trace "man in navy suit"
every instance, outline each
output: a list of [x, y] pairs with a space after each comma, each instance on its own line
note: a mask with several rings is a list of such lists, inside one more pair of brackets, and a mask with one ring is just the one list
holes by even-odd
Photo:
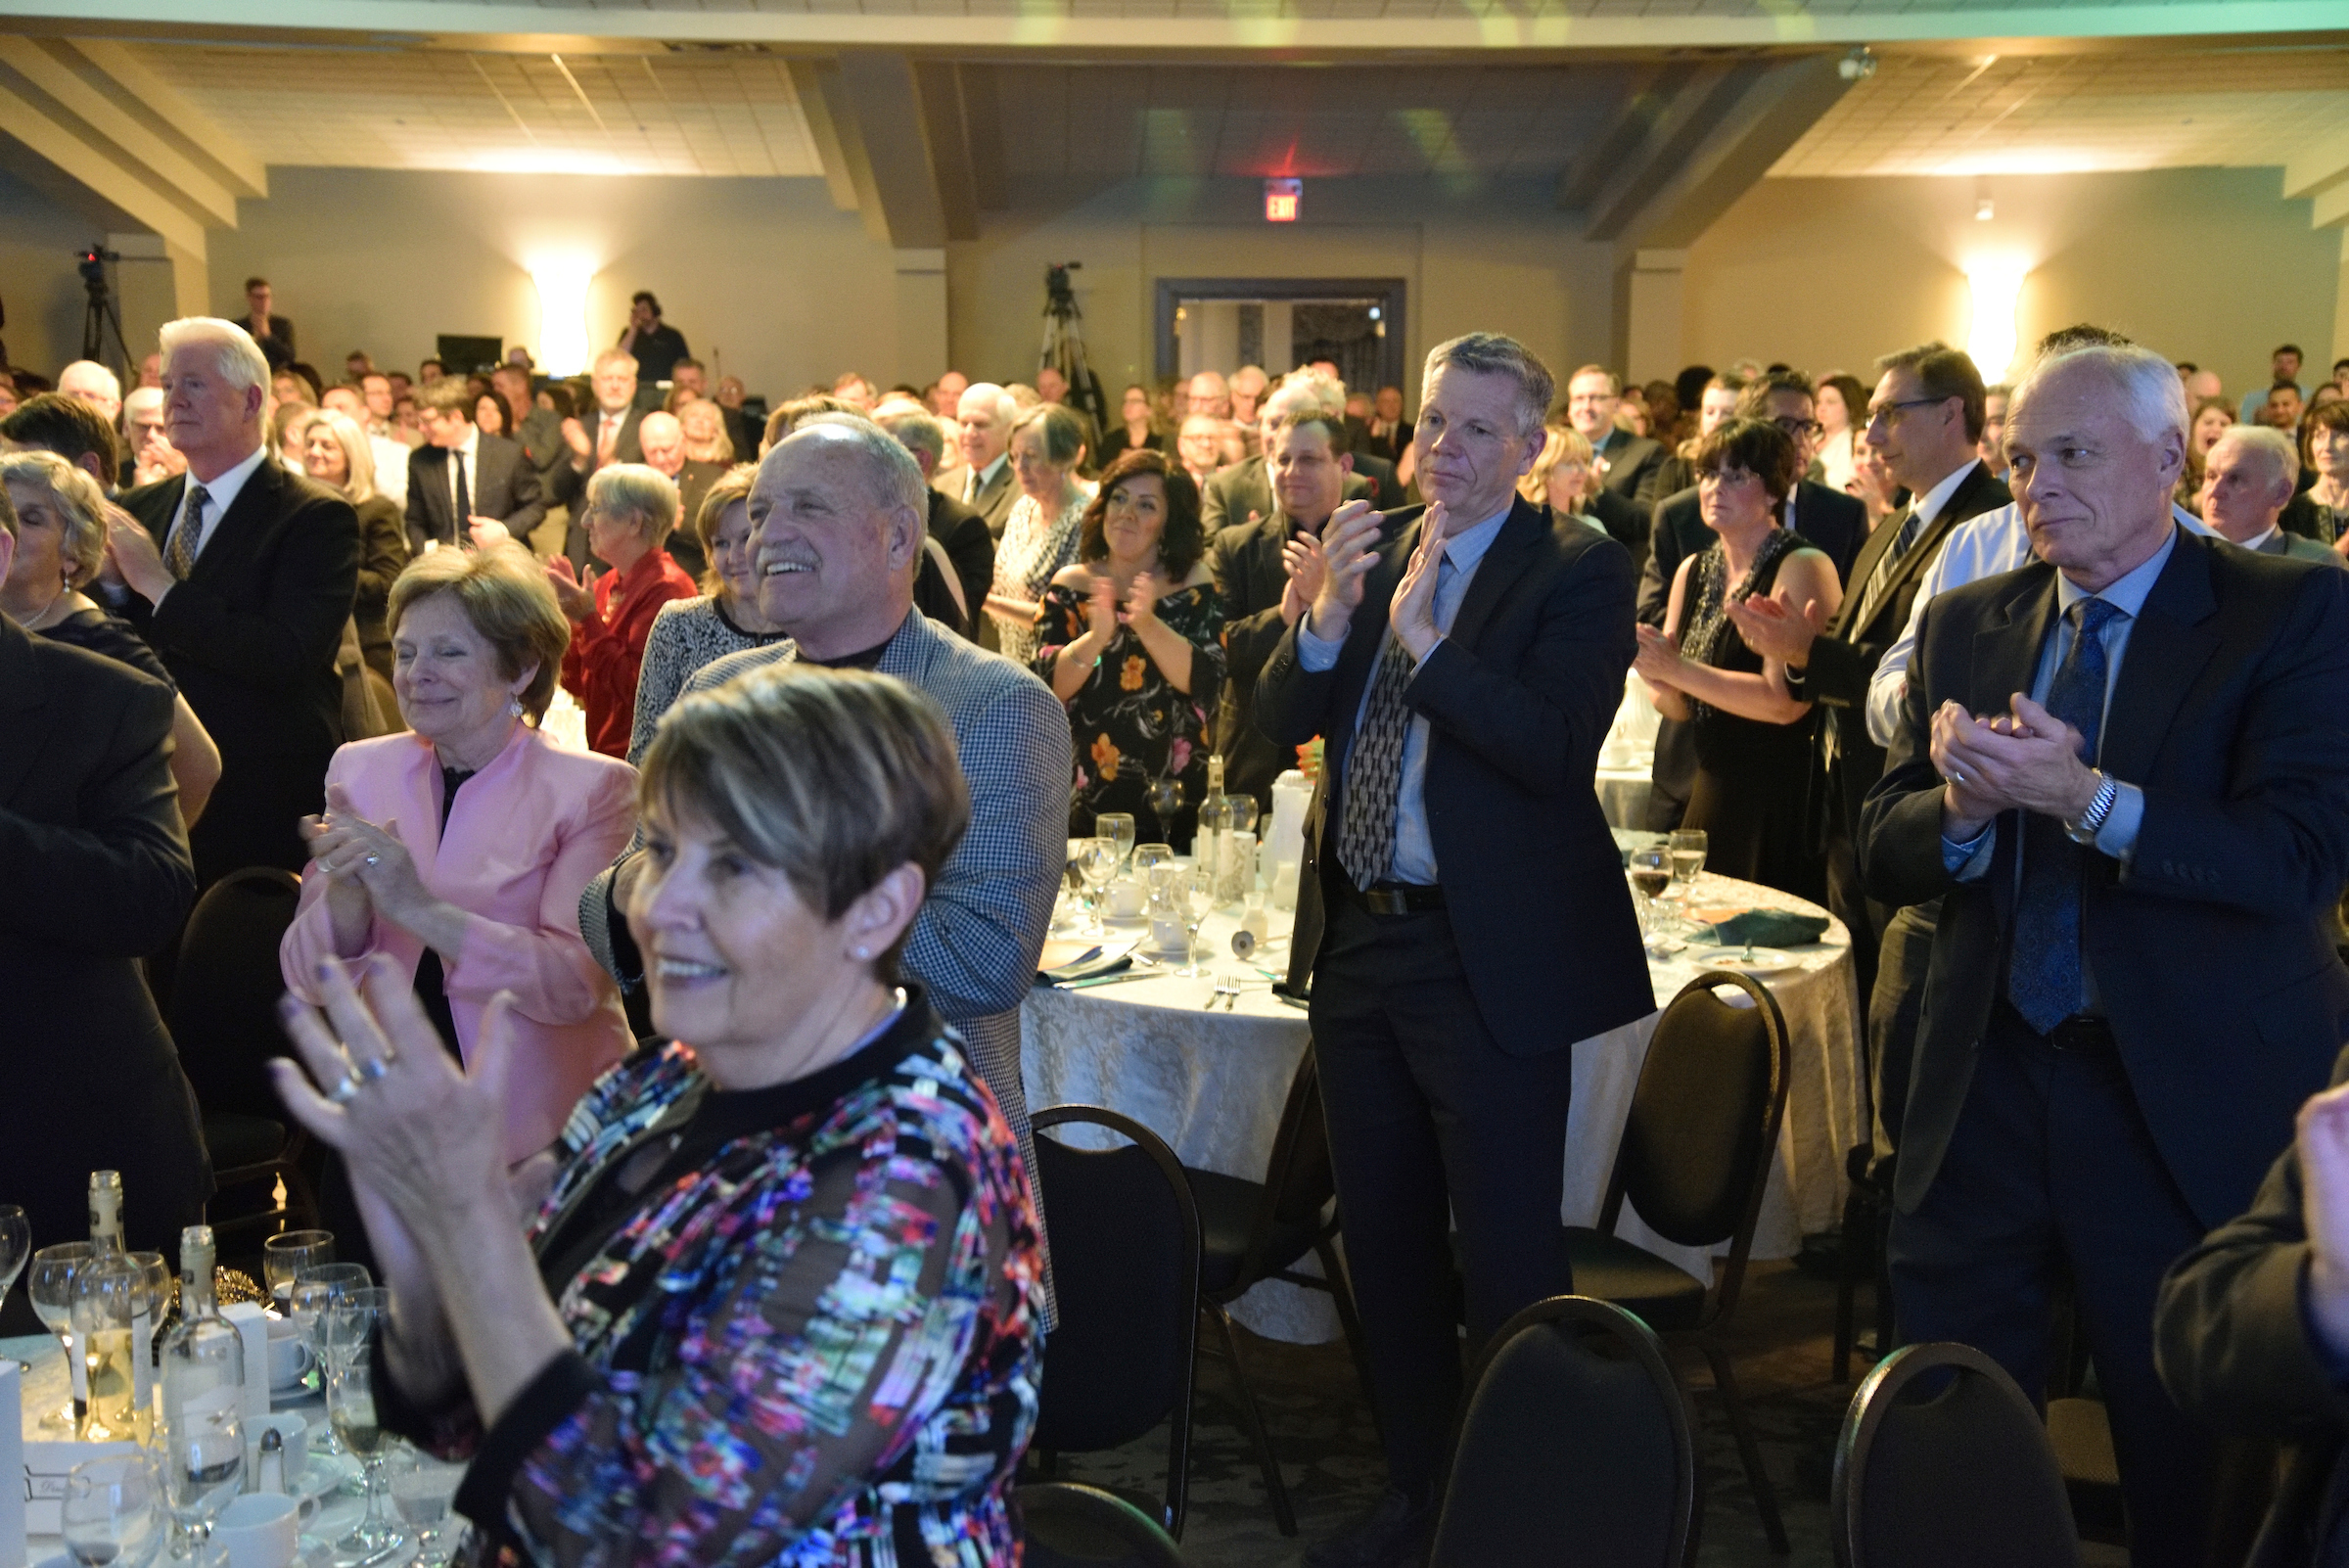
[[1647, 1015], [1655, 1005], [1619, 855], [1592, 786], [1597, 755], [1619, 704], [1634, 650], [1632, 560], [1613, 538], [1522, 501], [1514, 488], [1540, 453], [1554, 384], [1548, 370], [1512, 339], [1480, 332], [1441, 345], [1429, 354], [1413, 446], [1425, 507], [1381, 515], [1359, 500], [1343, 505], [1300, 563], [1312, 608], [1280, 636], [1258, 682], [1257, 722], [1278, 746], [1324, 736], [1326, 761], [1309, 823], [1291, 984], [1312, 973], [1311, 1022], [1391, 1489], [1362, 1524], [1307, 1554], [1314, 1568], [1419, 1563], [1430, 1536], [1461, 1383], [1450, 1235], [1456, 1222], [1472, 1347], [1525, 1306], [1572, 1286], [1560, 1217], [1573, 1043]]

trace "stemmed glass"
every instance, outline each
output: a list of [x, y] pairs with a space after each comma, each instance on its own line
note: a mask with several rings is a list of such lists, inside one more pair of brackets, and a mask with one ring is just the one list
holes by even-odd
[[403, 1524], [419, 1529], [418, 1564], [436, 1568], [442, 1560], [441, 1527], [446, 1518], [465, 1468], [439, 1462], [400, 1443], [389, 1460], [391, 1494], [395, 1514]]
[[67, 1363], [73, 1395], [69, 1405], [43, 1414], [40, 1425], [43, 1430], [78, 1433], [86, 1400], [86, 1374], [76, 1367], [71, 1319], [75, 1272], [97, 1256], [94, 1244], [83, 1240], [48, 1246], [33, 1254], [27, 1281], [28, 1296], [37, 1314], [50, 1331], [58, 1335]]
[[263, 1248], [264, 1282], [278, 1311], [289, 1312], [292, 1288], [304, 1270], [334, 1264], [334, 1238], [331, 1232], [321, 1229], [287, 1231], [266, 1239]]
[[30, 1255], [31, 1234], [28, 1220], [23, 1208], [16, 1205], [0, 1205], [0, 1302], [4, 1302]]
[[1094, 935], [1106, 936], [1108, 929], [1101, 915], [1100, 895], [1114, 876], [1122, 856], [1115, 840], [1106, 835], [1098, 835], [1082, 842], [1076, 859], [1090, 913]]
[[1121, 866], [1135, 848], [1137, 833], [1135, 817], [1128, 813], [1098, 813], [1095, 819], [1095, 835], [1112, 840], [1116, 844]]
[[1174, 775], [1166, 775], [1151, 781], [1147, 794], [1147, 803], [1156, 819], [1162, 838], [1172, 840], [1176, 817], [1186, 802], [1182, 779]]
[[138, 1347], [139, 1354], [145, 1358], [145, 1365], [151, 1368], [156, 1364], [156, 1352], [164, 1328], [164, 1320], [176, 1284], [175, 1273], [161, 1251], [138, 1251], [126, 1256], [143, 1270], [143, 1303], [140, 1310], [146, 1314], [149, 1344]]
[[1703, 869], [1709, 850], [1708, 835], [1702, 830], [1681, 829], [1671, 833], [1668, 842], [1675, 902], [1680, 906], [1681, 920], [1685, 928], [1692, 930], [1694, 926], [1687, 914], [1687, 902], [1692, 894], [1694, 881]]
[[61, 1506], [62, 1530], [67, 1552], [77, 1568], [144, 1568], [161, 1545], [161, 1497], [149, 1457], [144, 1453], [107, 1455], [75, 1465], [69, 1473]]
[[1180, 868], [1172, 880], [1171, 891], [1178, 913], [1186, 928], [1185, 966], [1172, 973], [1186, 978], [1200, 978], [1210, 973], [1199, 959], [1197, 936], [1205, 917], [1214, 904], [1215, 869], [1195, 864]]
[[[369, 1287], [372, 1279], [364, 1265], [336, 1263], [311, 1268], [301, 1271], [289, 1296], [289, 1312], [314, 1360], [320, 1363], [322, 1378], [331, 1380], [334, 1368], [333, 1355], [323, 1320], [325, 1314], [353, 1291]], [[315, 1444], [317, 1453], [341, 1453], [341, 1449], [330, 1428]]]
[[1670, 917], [1663, 909], [1662, 899], [1672, 881], [1670, 850], [1659, 844], [1639, 847], [1631, 852], [1628, 866], [1631, 883], [1640, 896], [1642, 926], [1656, 936], [1669, 935]]
[[136, 1362], [141, 1347], [136, 1343], [140, 1316], [146, 1309], [149, 1287], [145, 1268], [126, 1254], [108, 1253], [75, 1269], [69, 1323], [84, 1352], [88, 1417], [81, 1435], [88, 1442], [139, 1441], [143, 1438], [137, 1395], [142, 1392]]
[[1132, 851], [1132, 870], [1134, 875], [1148, 885], [1150, 872], [1153, 867], [1170, 862], [1175, 858], [1175, 853], [1171, 845], [1162, 843], [1141, 844]]
[[354, 1568], [384, 1560], [407, 1543], [407, 1538], [385, 1518], [382, 1511], [383, 1472], [390, 1445], [396, 1441], [379, 1425], [373, 1389], [373, 1329], [389, 1299], [389, 1291], [371, 1288], [354, 1291], [326, 1311], [321, 1322], [328, 1341], [341, 1349], [327, 1383], [327, 1405], [330, 1423], [339, 1441], [364, 1464], [367, 1500], [365, 1516], [349, 1533], [332, 1544], [338, 1568]]

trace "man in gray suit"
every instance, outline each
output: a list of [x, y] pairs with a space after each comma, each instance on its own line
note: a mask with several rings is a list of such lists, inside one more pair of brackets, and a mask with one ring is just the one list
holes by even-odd
[[1008, 458], [1008, 442], [1019, 411], [1016, 401], [998, 385], [983, 383], [968, 387], [958, 402], [956, 421], [960, 450], [965, 464], [960, 501], [986, 519], [990, 536], [999, 541], [1010, 510], [1020, 494]]
[[[1033, 1147], [1020, 1071], [1019, 1007], [1030, 987], [1065, 866], [1072, 740], [1066, 713], [1040, 680], [1015, 664], [946, 632], [912, 607], [916, 572], [924, 556], [926, 484], [912, 456], [881, 428], [858, 415], [825, 414], [808, 419], [765, 455], [748, 503], [760, 575], [759, 611], [791, 640], [726, 656], [694, 674], [684, 691], [702, 691], [777, 660], [798, 659], [893, 674], [931, 695], [949, 718], [972, 798], [971, 827], [932, 887], [907, 942], [903, 966], [944, 1017], [961, 1031], [1033, 1169]], [[592, 953], [631, 992], [642, 985], [642, 960], [623, 920], [642, 853], [633, 848], [585, 889], [579, 926]]]
[[2336, 567], [2349, 567], [2349, 561], [2322, 543], [2282, 530], [2278, 520], [2294, 495], [2300, 464], [2291, 439], [2280, 432], [2264, 426], [2239, 425], [2227, 430], [2207, 454], [2199, 503], [2203, 519], [2216, 533], [2235, 544], [2266, 554], [2325, 562]]

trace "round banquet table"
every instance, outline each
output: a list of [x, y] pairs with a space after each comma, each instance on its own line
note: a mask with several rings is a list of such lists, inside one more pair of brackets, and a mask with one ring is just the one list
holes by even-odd
[[[1022, 1007], [1023, 1074], [1031, 1107], [1090, 1102], [1130, 1116], [1165, 1139], [1184, 1165], [1262, 1181], [1289, 1084], [1311, 1040], [1306, 1013], [1271, 994], [1266, 970], [1286, 971], [1288, 943], [1280, 939], [1243, 962], [1230, 954], [1236, 912], [1211, 915], [1199, 933], [1212, 976], [1188, 979], [1167, 973], [1076, 991], [1036, 987]], [[1832, 919], [1821, 943], [1789, 950], [1798, 967], [1763, 978], [1789, 1024], [1792, 1066], [1787, 1108], [1752, 1248], [1754, 1258], [1782, 1258], [1838, 1222], [1843, 1200], [1843, 1158], [1862, 1129], [1857, 986], [1846, 930]], [[1573, 1097], [1566, 1139], [1563, 1222], [1594, 1225], [1644, 1053], [1658, 1013], [1574, 1045]], [[1268, 1280], [1235, 1304], [1234, 1315], [1266, 1337], [1313, 1344], [1337, 1338], [1338, 1323], [1327, 1294]], [[1776, 891], [1705, 873], [1694, 884], [1689, 902], [1697, 909], [1767, 907], [1825, 916], [1827, 911]], [[1708, 1255], [1657, 1237], [1627, 1204], [1617, 1232], [1709, 1281]], [[1649, 961], [1656, 999], [1663, 1005], [1698, 973], [1693, 948]], [[1205, 1007], [1217, 975], [1242, 986], [1232, 1010]], [[1162, 971], [1181, 966], [1179, 954], [1165, 959]]]

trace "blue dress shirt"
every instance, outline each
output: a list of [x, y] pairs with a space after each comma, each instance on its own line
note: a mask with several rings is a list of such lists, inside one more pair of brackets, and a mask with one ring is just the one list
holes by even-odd
[[[1406, 727], [1398, 791], [1391, 879], [1406, 885], [1434, 885], [1440, 878], [1425, 809], [1424, 793], [1430, 727], [1427, 717], [1414, 714]], [[1476, 526], [1452, 534], [1446, 541], [1435, 589], [1434, 620], [1440, 633], [1449, 634], [1477, 569], [1514, 507], [1514, 502]], [[1334, 668], [1345, 643], [1315, 636], [1307, 617], [1297, 623], [1299, 663], [1307, 671], [1319, 672]], [[1355, 719], [1355, 733], [1359, 733], [1372, 683], [1366, 680]], [[1324, 766], [1337, 767], [1342, 759], [1325, 758]], [[1442, 637], [1426, 658], [1436, 657]], [[1384, 634], [1394, 636], [1391, 624]]]

